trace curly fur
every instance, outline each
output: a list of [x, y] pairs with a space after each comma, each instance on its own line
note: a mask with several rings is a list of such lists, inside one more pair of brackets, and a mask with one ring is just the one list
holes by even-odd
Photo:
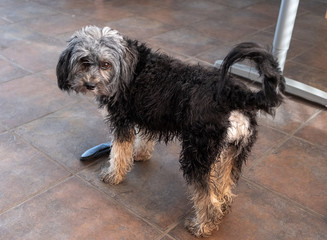
[[[263, 111], [273, 115], [275, 108], [281, 104], [284, 90], [284, 79], [273, 56], [267, 51], [255, 43], [241, 43], [231, 50], [224, 60], [221, 68], [188, 65], [165, 54], [153, 51], [144, 44], [120, 35], [117, 31], [107, 27], [102, 29], [90, 25], [75, 33], [68, 45], [61, 55], [57, 67], [58, 87], [63, 90], [85, 93], [90, 92], [94, 94], [100, 108], [105, 108], [108, 113], [106, 119], [114, 134], [114, 146], [110, 159], [111, 168], [102, 170], [101, 176], [102, 180], [114, 184], [120, 183], [132, 165], [134, 139], [141, 139], [152, 144], [144, 148], [148, 151], [145, 155], [149, 158], [152, 152], [154, 140], [169, 141], [176, 137], [181, 141], [182, 149], [179, 162], [185, 178], [190, 187], [195, 210], [195, 217], [187, 223], [187, 228], [196, 236], [206, 236], [215, 228], [229, 208], [232, 196], [231, 190], [239, 178], [242, 166], [256, 138], [256, 112]], [[245, 59], [251, 60], [263, 77], [263, 89], [255, 93], [228, 72], [231, 65]], [[102, 68], [103, 62], [108, 63], [110, 68]], [[135, 138], [135, 133], [142, 136]]]

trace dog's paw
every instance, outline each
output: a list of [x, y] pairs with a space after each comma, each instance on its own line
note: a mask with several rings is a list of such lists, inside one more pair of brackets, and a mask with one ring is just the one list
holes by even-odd
[[151, 156], [151, 153], [134, 153], [133, 158], [134, 161], [139, 161], [137, 162], [146, 161], [150, 160]]
[[112, 171], [111, 171], [107, 168], [104, 169], [103, 168], [100, 174], [100, 179], [105, 183], [111, 184], [112, 185], [116, 185], [123, 181], [124, 177], [119, 175]]
[[188, 231], [192, 234], [197, 237], [206, 237], [211, 236], [211, 234], [214, 229], [218, 229], [218, 226], [216, 226], [210, 223], [198, 223], [196, 219], [197, 218], [187, 218], [185, 221], [185, 226]]

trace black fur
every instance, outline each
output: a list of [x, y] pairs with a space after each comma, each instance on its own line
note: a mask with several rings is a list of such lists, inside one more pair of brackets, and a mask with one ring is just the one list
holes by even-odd
[[[236, 46], [225, 59], [221, 70], [211, 67], [194, 66], [186, 65], [179, 60], [173, 59], [166, 55], [151, 51], [143, 44], [129, 40], [129, 47], [138, 50], [138, 62], [133, 79], [124, 93], [116, 92], [118, 96], [128, 95], [127, 99], [120, 97], [108, 99], [103, 95], [99, 99], [100, 104], [106, 107], [109, 112], [108, 121], [115, 131], [116, 138], [122, 140], [129, 137], [130, 130], [135, 126], [151, 137], [161, 140], [168, 141], [177, 136], [182, 142], [182, 152], [180, 158], [181, 168], [187, 181], [205, 184], [211, 165], [225, 144], [224, 140], [229, 123], [228, 118], [231, 111], [236, 110], [241, 110], [252, 119], [252, 128], [256, 126], [255, 117], [256, 111], [263, 110], [272, 114], [272, 109], [281, 103], [284, 81], [277, 67], [277, 63], [269, 53], [255, 44], [247, 43]], [[227, 73], [229, 68], [233, 63], [248, 58], [255, 61], [261, 74], [264, 74], [264, 90], [254, 93], [243, 84]], [[237, 169], [240, 169], [249, 149], [245, 149], [236, 165]], [[280, 87], [280, 93], [276, 93], [276, 87]], [[253, 143], [255, 135], [250, 142], [249, 147]]]
[[[142, 141], [151, 140], [169, 141], [177, 137], [183, 145], [179, 160], [183, 174], [190, 186], [195, 213], [195, 217], [185, 222], [188, 230], [196, 236], [205, 236], [215, 229], [222, 218], [229, 210], [232, 199], [232, 188], [239, 178], [242, 167], [256, 139], [257, 133], [256, 115], [259, 110], [274, 115], [274, 109], [282, 103], [285, 82], [277, 62], [269, 52], [255, 43], [241, 43], [231, 50], [224, 60], [221, 68], [188, 65], [165, 54], [153, 51], [144, 44], [125, 38], [115, 30], [108, 27], [102, 29], [94, 26], [88, 26], [75, 33], [66, 50], [61, 54], [57, 67], [58, 87], [63, 90], [94, 94], [101, 108], [106, 108], [108, 113], [107, 121], [114, 134], [112, 154], [110, 158], [110, 167], [102, 170], [100, 177], [106, 183], [117, 184], [122, 181], [132, 164], [138, 158], [133, 157], [133, 150], [138, 151], [138, 147], [133, 147], [136, 130], [140, 131]], [[238, 78], [229, 73], [229, 68], [235, 63], [248, 58], [255, 66], [263, 78], [262, 89], [254, 93]]]
[[[209, 171], [216, 157], [227, 144], [226, 139], [227, 130], [229, 126], [229, 118], [231, 111], [237, 110], [249, 117], [253, 134], [249, 140], [242, 148], [241, 153], [235, 161], [233, 167], [233, 177], [237, 180], [243, 164], [256, 138], [256, 112], [260, 110], [272, 114], [275, 107], [281, 104], [284, 87], [284, 80], [276, 62], [271, 54], [257, 44], [251, 43], [243, 43], [236, 46], [225, 58], [221, 70], [213, 67], [193, 66], [185, 64], [164, 54], [152, 51], [144, 44], [125, 38], [127, 51], [136, 55], [137, 63], [132, 77], [129, 83], [124, 85], [124, 88], [117, 88], [111, 96], [102, 95], [97, 97], [100, 107], [105, 107], [109, 113], [107, 120], [113, 130], [117, 141], [123, 141], [130, 138], [135, 127], [151, 138], [159, 139], [166, 142], [176, 137], [182, 141], [182, 151], [180, 157], [181, 168], [187, 181], [205, 188], [207, 183]], [[238, 79], [228, 73], [229, 67], [233, 64], [244, 59], [249, 59], [255, 63], [258, 70], [264, 77], [263, 88], [260, 92], [253, 92]], [[61, 89], [68, 91], [71, 85], [64, 79], [68, 77], [67, 69], [60, 60], [57, 67], [58, 84]], [[62, 54], [61, 60], [68, 55]]]

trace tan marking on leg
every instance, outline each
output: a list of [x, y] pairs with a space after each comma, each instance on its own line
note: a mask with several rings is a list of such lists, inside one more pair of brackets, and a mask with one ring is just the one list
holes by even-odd
[[126, 175], [126, 174], [131, 168], [133, 164], [133, 146], [135, 137], [131, 137], [133, 138], [129, 141], [126, 141], [122, 142], [113, 140], [113, 143], [111, 151], [109, 160], [110, 164], [110, 168], [104, 168], [101, 173], [100, 175], [102, 180], [107, 183], [114, 184], [118, 184], [123, 180]]
[[211, 203], [214, 204], [221, 214], [224, 215], [228, 212], [228, 208], [232, 201], [232, 199], [235, 195], [232, 192], [233, 187], [234, 189], [235, 184], [232, 178], [231, 174], [233, 167], [233, 160], [238, 154], [238, 153], [235, 147], [230, 147], [221, 152], [220, 157], [217, 157], [216, 161], [213, 166], [210, 173], [210, 192], [209, 190]]
[[213, 205], [210, 199], [210, 196], [205, 190], [198, 186], [191, 186], [190, 189], [194, 206], [195, 216], [186, 220], [185, 225], [188, 230], [195, 236], [200, 237], [210, 236], [213, 230], [218, 229], [218, 225], [220, 221], [221, 217], [220, 212], [216, 209], [214, 203]]
[[140, 133], [138, 134], [137, 135], [134, 144], [134, 150], [133, 155], [134, 161], [145, 161], [150, 159], [152, 155], [152, 153], [154, 149], [155, 142], [152, 140], [150, 140], [145, 137]]
[[218, 229], [218, 225], [223, 217], [228, 213], [233, 196], [232, 190], [235, 184], [232, 179], [231, 174], [233, 167], [233, 160], [237, 154], [235, 147], [229, 147], [223, 151], [219, 157], [217, 157], [216, 161], [212, 167], [210, 174], [208, 185], [209, 185], [209, 191], [207, 192], [199, 187], [191, 186], [192, 199], [194, 204], [195, 213], [195, 217], [186, 221], [186, 226], [189, 231], [197, 237], [204, 236], [209, 236], [213, 230]]

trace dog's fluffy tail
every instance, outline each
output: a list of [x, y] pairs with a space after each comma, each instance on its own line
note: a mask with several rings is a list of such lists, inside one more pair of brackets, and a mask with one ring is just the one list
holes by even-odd
[[274, 108], [278, 106], [282, 103], [283, 95], [285, 88], [285, 81], [278, 66], [278, 62], [274, 58], [272, 54], [258, 44], [249, 42], [245, 42], [238, 45], [233, 48], [224, 59], [220, 69], [221, 72], [219, 84], [219, 95], [224, 87], [229, 69], [233, 64], [243, 60], [248, 59], [255, 63], [255, 66], [261, 76], [263, 76], [262, 89], [258, 92], [248, 93], [243, 96], [238, 96], [244, 99], [240, 100], [238, 104], [243, 106], [236, 106], [245, 109], [253, 109], [262, 110], [270, 114], [274, 114]]

